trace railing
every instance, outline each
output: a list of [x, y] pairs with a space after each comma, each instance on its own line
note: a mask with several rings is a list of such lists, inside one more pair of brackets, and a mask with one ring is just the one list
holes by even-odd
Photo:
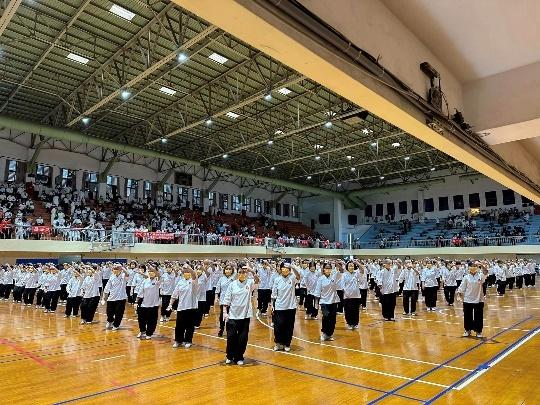
[[357, 241], [353, 243], [353, 248], [358, 249], [373, 249], [378, 248], [382, 249], [389, 248], [424, 248], [447, 247], [468, 247], [491, 246], [506, 246], [528, 244], [540, 244], [540, 235], [533, 235], [529, 236], [495, 237], [481, 237], [473, 238], [467, 237], [463, 238], [439, 239], [420, 239], [405, 241], [380, 241], [382, 240], [362, 242]]

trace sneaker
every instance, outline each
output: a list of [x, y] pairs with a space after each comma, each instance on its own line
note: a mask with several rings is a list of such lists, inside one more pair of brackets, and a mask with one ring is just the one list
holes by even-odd
[[418, 316], [416, 312], [414, 312], [410, 314], [412, 315], [410, 316], [414, 316], [414, 317]]
[[354, 325], [353, 328], [354, 329], [358, 329], [359, 326], [358, 325]]
[[323, 341], [327, 340], [327, 336], [323, 333], [321, 333], [320, 338], [321, 341]]
[[145, 335], [144, 338], [145, 340], [149, 340], [152, 339], [152, 336]]
[[238, 360], [236, 364], [242, 366], [240, 365], [244, 365], [244, 361], [242, 360]]
[[68, 318], [69, 316], [65, 314], [66, 315], [63, 315], [64, 318]]
[[477, 331], [476, 336], [478, 338], [483, 338], [483, 337], [482, 333], [478, 333]]
[[311, 319], [311, 316], [310, 316], [306, 314], [304, 317], [304, 319], [309, 320], [307, 319]]
[[143, 336], [143, 332], [139, 332], [136, 337], [139, 338], [141, 338]]
[[108, 322], [107, 321], [105, 328], [106, 329], [110, 329], [112, 327], [112, 323]]
[[351, 325], [347, 325], [347, 329], [349, 330], [353, 330], [353, 326]]
[[404, 311], [402, 314], [406, 316], [406, 315], [410, 315], [408, 313]]
[[200, 326], [194, 326], [194, 329], [200, 329]]
[[318, 317], [316, 316], [312, 316], [311, 319], [314, 320], [318, 320]]
[[180, 343], [175, 341], [172, 347], [175, 348], [179, 348], [177, 347], [183, 346], [183, 343]]
[[335, 340], [332, 336], [328, 336], [326, 339], [326, 341], [334, 341]]
[[223, 332], [223, 330], [219, 330], [217, 336], [219, 337], [223, 337], [224, 330]]
[[290, 352], [291, 350], [292, 349], [288, 346], [285, 346], [284, 350], [286, 351], [284, 352]]
[[119, 327], [113, 326], [112, 329], [112, 331], [118, 331], [119, 329]]
[[185, 343], [184, 346], [186, 348], [190, 348], [192, 345], [192, 343]]
[[225, 362], [225, 364], [231, 364], [232, 362], [232, 360], [228, 359], [226, 359]]
[[280, 345], [277, 344], [275, 345], [273, 350], [276, 351], [282, 350], [281, 349]]
[[81, 325], [87, 323], [83, 320], [82, 319], [80, 323]]
[[161, 321], [161, 323], [165, 321], [165, 318], [163, 317], [161, 317], [159, 321], [160, 323]]
[[471, 332], [469, 331], [465, 331], [462, 336], [465, 337], [469, 337], [471, 334]]

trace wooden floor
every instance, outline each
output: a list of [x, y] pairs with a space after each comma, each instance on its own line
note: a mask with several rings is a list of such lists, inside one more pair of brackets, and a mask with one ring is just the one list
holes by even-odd
[[[322, 344], [318, 341], [320, 321], [304, 320], [304, 312], [298, 312], [291, 353], [273, 352], [272, 330], [266, 325], [267, 319], [252, 319], [246, 366], [223, 365], [225, 340], [217, 337], [216, 318], [213, 311], [196, 333], [192, 349], [172, 349], [173, 321], [158, 327], [158, 337], [151, 341], [136, 340], [137, 324], [129, 307], [120, 332], [104, 331], [104, 307], [99, 307], [98, 324], [81, 326], [77, 318], [63, 319], [61, 306], [57, 314], [46, 314], [35, 309], [0, 301], [0, 390], [3, 404], [94, 403], [181, 403], [206, 404], [213, 403], [290, 404], [379, 403], [384, 404], [424, 402], [466, 404], [533, 404], [540, 398], [540, 288], [509, 292], [503, 299], [496, 297], [492, 288], [487, 301], [485, 339], [462, 338], [462, 314], [460, 302], [454, 308], [443, 306], [439, 296], [439, 311], [426, 313], [422, 302], [417, 319], [397, 317], [397, 323], [382, 323], [378, 304], [369, 297], [368, 311], [361, 314], [361, 327], [356, 331], [346, 330], [342, 316], [338, 316], [335, 341]], [[399, 299], [396, 313], [402, 313]]]

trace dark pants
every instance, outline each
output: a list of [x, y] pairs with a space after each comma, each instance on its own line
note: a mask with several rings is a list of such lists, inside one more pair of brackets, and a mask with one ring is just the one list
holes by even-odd
[[70, 316], [70, 315], [77, 316], [79, 312], [79, 308], [81, 304], [82, 299], [83, 298], [78, 296], [76, 297], [68, 297], [67, 300], [66, 304], [65, 315]]
[[60, 292], [59, 297], [60, 301], [66, 301], [68, 296], [67, 289], [67, 284], [61, 284], [60, 287]]
[[258, 296], [257, 300], [258, 302], [257, 309], [262, 313], [266, 313], [271, 297], [271, 290], [269, 289], [258, 289]]
[[463, 302], [464, 320], [464, 328], [467, 332], [473, 330], [479, 333], [481, 333], [483, 329], [483, 314], [484, 304], [483, 302], [477, 303], [467, 303]]
[[394, 315], [396, 303], [396, 293], [391, 293], [387, 294], [383, 294], [381, 297], [382, 310], [382, 314], [383, 318], [388, 320], [393, 319], [395, 315]]
[[176, 323], [175, 328], [175, 342], [180, 343], [192, 343], [193, 336], [194, 332], [194, 316], [197, 310], [193, 309], [188, 309], [184, 310], [177, 311]]
[[487, 280], [485, 280], [482, 284], [482, 289], [484, 297], [485, 297], [487, 292], [488, 284]]
[[44, 297], [43, 302], [45, 309], [53, 312], [56, 311], [59, 295], [59, 291], [47, 291]]
[[307, 294], [307, 288], [303, 287], [301, 287], [295, 289], [295, 294], [298, 298], [299, 296], [299, 305], [304, 305], [305, 298]]
[[206, 301], [205, 310], [204, 314], [208, 315], [211, 307], [214, 305], [215, 301], [215, 289], [211, 289], [213, 290], [207, 290], [206, 293]]
[[148, 336], [152, 336], [155, 332], [158, 320], [159, 310], [159, 305], [154, 307], [138, 307], [138, 319], [139, 329], [141, 333], [144, 333]]
[[102, 287], [104, 291], [106, 285], [109, 280], [110, 279], [102, 279]]
[[247, 346], [249, 331], [250, 318], [243, 319], [229, 319], [227, 322], [227, 334], [226, 357], [233, 362], [242, 361], [244, 360], [244, 354]]
[[171, 314], [172, 311], [168, 311], [167, 309], [170, 303], [171, 297], [171, 295], [162, 295], [161, 312], [161, 316], [166, 318], [170, 318]]
[[446, 300], [448, 304], [453, 304], [454, 302], [455, 292], [457, 288], [457, 286], [445, 286], [444, 289], [445, 300]]
[[24, 289], [24, 286], [14, 286], [13, 291], [13, 300], [16, 302], [22, 302], [22, 298]]
[[206, 301], [198, 301], [198, 308], [195, 312], [194, 317], [194, 326], [199, 327], [200, 327], [202, 320], [204, 311], [206, 307]]
[[339, 313], [343, 313], [343, 300], [344, 294], [343, 290], [337, 290], [337, 294], [339, 298], [339, 302], [337, 305], [337, 312]]
[[117, 300], [113, 301], [107, 301], [106, 314], [107, 312], [107, 322], [112, 323], [114, 327], [118, 328], [119, 327], [123, 317], [125, 309], [126, 300]]
[[320, 304], [322, 316], [321, 332], [328, 336], [332, 336], [334, 332], [336, 323], [336, 319], [337, 309], [338, 304], [334, 303], [335, 304]]
[[438, 287], [434, 286], [435, 287], [425, 287], [424, 290], [425, 303], [426, 307], [431, 308], [436, 308], [437, 294]]
[[36, 296], [36, 305], [39, 306], [43, 306], [43, 298], [45, 293], [43, 289], [38, 289]]
[[459, 288], [460, 284], [461, 284], [462, 280], [456, 280], [457, 287]]
[[33, 303], [36, 290], [36, 288], [25, 288], [23, 292], [23, 295], [24, 303], [28, 305], [32, 305]]
[[315, 308], [315, 298], [312, 294], [308, 294], [306, 297], [305, 302], [305, 310], [307, 315], [309, 316], [316, 317], [318, 313], [318, 309]]
[[4, 285], [3, 298], [8, 299], [10, 295], [11, 291], [14, 286], [14, 284], [6, 284]]
[[415, 313], [416, 311], [416, 307], [418, 299], [418, 290], [404, 290], [403, 293], [403, 308], [405, 313], [410, 314]]
[[88, 322], [92, 322], [94, 318], [95, 314], [99, 301], [99, 295], [98, 297], [83, 298], [81, 302], [81, 320]]
[[220, 325], [219, 331], [222, 333], [224, 331], [225, 327], [225, 322], [223, 318], [223, 309], [224, 305], [220, 305], [219, 323]]
[[126, 293], [128, 298], [127, 299], [128, 303], [132, 304], [136, 303], [135, 302], [131, 294], [132, 286], [126, 286]]
[[295, 317], [296, 313], [296, 309], [288, 309], [286, 310], [275, 310], [273, 319], [274, 321], [274, 340], [276, 344], [280, 344], [289, 347], [291, 343], [294, 329]]
[[490, 286], [494, 285], [496, 282], [496, 276], [493, 274], [489, 274], [487, 278], [488, 284]]
[[357, 326], [359, 323], [359, 318], [360, 304], [361, 298], [345, 298], [343, 303], [344, 307], [344, 314], [347, 325], [353, 326]]
[[361, 296], [360, 300], [360, 304], [362, 308], [366, 308], [367, 304], [367, 295], [368, 289], [360, 289], [360, 294]]
[[508, 277], [507, 280], [508, 289], [511, 290], [513, 290], [515, 279], [515, 277]]
[[535, 286], [535, 283], [536, 273], [532, 273], [534, 274], [531, 274], [531, 285], [534, 286]]
[[521, 274], [520, 276], [516, 276], [516, 288], [518, 289], [522, 289], [523, 285], [523, 277]]
[[500, 295], [504, 295], [505, 293], [506, 285], [506, 281], [501, 280], [497, 280], [497, 293]]

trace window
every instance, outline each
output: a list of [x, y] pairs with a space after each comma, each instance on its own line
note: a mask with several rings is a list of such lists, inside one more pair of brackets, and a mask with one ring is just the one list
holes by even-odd
[[433, 198], [427, 198], [429, 199], [424, 199], [424, 212], [433, 212], [434, 210], [434, 202]]
[[480, 198], [478, 193], [472, 193], [474, 194], [469, 194], [469, 207], [472, 208], [480, 208]]
[[216, 207], [217, 205], [217, 193], [215, 192], [210, 192], [208, 196], [209, 206], [210, 207]]
[[98, 174], [94, 172], [84, 172], [83, 175], [83, 181], [82, 186], [84, 191], [97, 192], [98, 184]]
[[387, 215], [392, 216], [390, 217], [395, 217], [395, 204], [393, 203], [387, 203]]
[[125, 197], [129, 200], [134, 200], [138, 199], [138, 181], [133, 179], [126, 179], [125, 184]]
[[439, 197], [439, 211], [445, 211], [449, 210], [449, 202], [448, 197]]
[[464, 209], [464, 200], [463, 195], [454, 195], [453, 198], [454, 210], [459, 210]]
[[163, 185], [163, 200], [169, 202], [171, 202], [173, 199], [173, 188], [171, 184], [166, 184], [168, 183], [164, 184]]
[[36, 168], [36, 183], [37, 183], [50, 187], [52, 183], [52, 172], [51, 167], [43, 164], [39, 164]]
[[378, 217], [383, 216], [383, 211], [384, 209], [383, 204], [376, 204], [376, 216]]
[[283, 204], [283, 216], [285, 217], [289, 217], [290, 215], [290, 204]]
[[62, 187], [65, 187], [72, 188], [74, 184], [75, 175], [75, 171], [68, 169], [62, 168], [61, 171], [61, 183]]
[[199, 189], [193, 189], [192, 192], [192, 203], [194, 207], [197, 206], [201, 207], [201, 190]]
[[[107, 182], [106, 193], [111, 195], [115, 198], [118, 194], [118, 182], [119, 180], [117, 176], [113, 176], [109, 175], [107, 177]], [[63, 178], [62, 176], [62, 180], [63, 182]]]
[[522, 202], [522, 206], [524, 207], [528, 206], [532, 206], [534, 205], [533, 201], [523, 196], [521, 196]]
[[407, 214], [407, 201], [402, 201], [400, 202], [399, 203], [399, 213], [400, 215], [404, 215]]
[[372, 205], [368, 205], [365, 207], [365, 211], [364, 213], [365, 217], [373, 217], [373, 207]]
[[419, 200], [411, 200], [411, 214], [415, 214], [419, 212], [418, 201]]
[[220, 199], [219, 208], [224, 210], [228, 210], [229, 208], [228, 194], [220, 194]]
[[189, 188], [180, 186], [178, 188], [178, 192], [177, 196], [178, 198], [178, 202], [185, 203], [189, 202], [188, 201], [189, 195]]
[[260, 199], [255, 199], [254, 202], [254, 212], [257, 213], [262, 213], [262, 200]]
[[149, 181], [144, 181], [143, 188], [143, 198], [146, 200], [151, 199], [153, 196], [153, 183]]
[[486, 207], [498, 206], [497, 205], [497, 198], [496, 191], [492, 191], [488, 192], [485, 192], [486, 203]]
[[515, 194], [513, 190], [506, 189], [508, 190], [502, 190], [503, 200], [503, 205], [514, 205], [515, 203]]
[[294, 218], [298, 218], [298, 206], [295, 204], [291, 204], [291, 216]]
[[240, 197], [239, 195], [232, 195], [231, 202], [231, 209], [235, 211], [239, 211], [241, 210], [241, 206]]
[[348, 215], [348, 225], [353, 225], [353, 226], [357, 224], [357, 216], [355, 215]]
[[17, 183], [21, 181], [23, 176], [22, 169], [23, 167], [22, 162], [19, 162], [15, 160], [7, 160], [6, 165], [6, 172], [5, 176], [6, 182], [11, 183]]
[[319, 214], [319, 223], [323, 225], [328, 224], [330, 224], [330, 215], [329, 213], [325, 213], [323, 214]]
[[279, 203], [275, 203], [275, 214], [279, 216], [281, 216], [281, 204]]
[[244, 201], [243, 202], [243, 210], [245, 210], [247, 212], [251, 212], [252, 210], [252, 198], [250, 197], [243, 197]]
[[267, 215], [271, 215], [271, 201], [264, 201], [264, 213]]

